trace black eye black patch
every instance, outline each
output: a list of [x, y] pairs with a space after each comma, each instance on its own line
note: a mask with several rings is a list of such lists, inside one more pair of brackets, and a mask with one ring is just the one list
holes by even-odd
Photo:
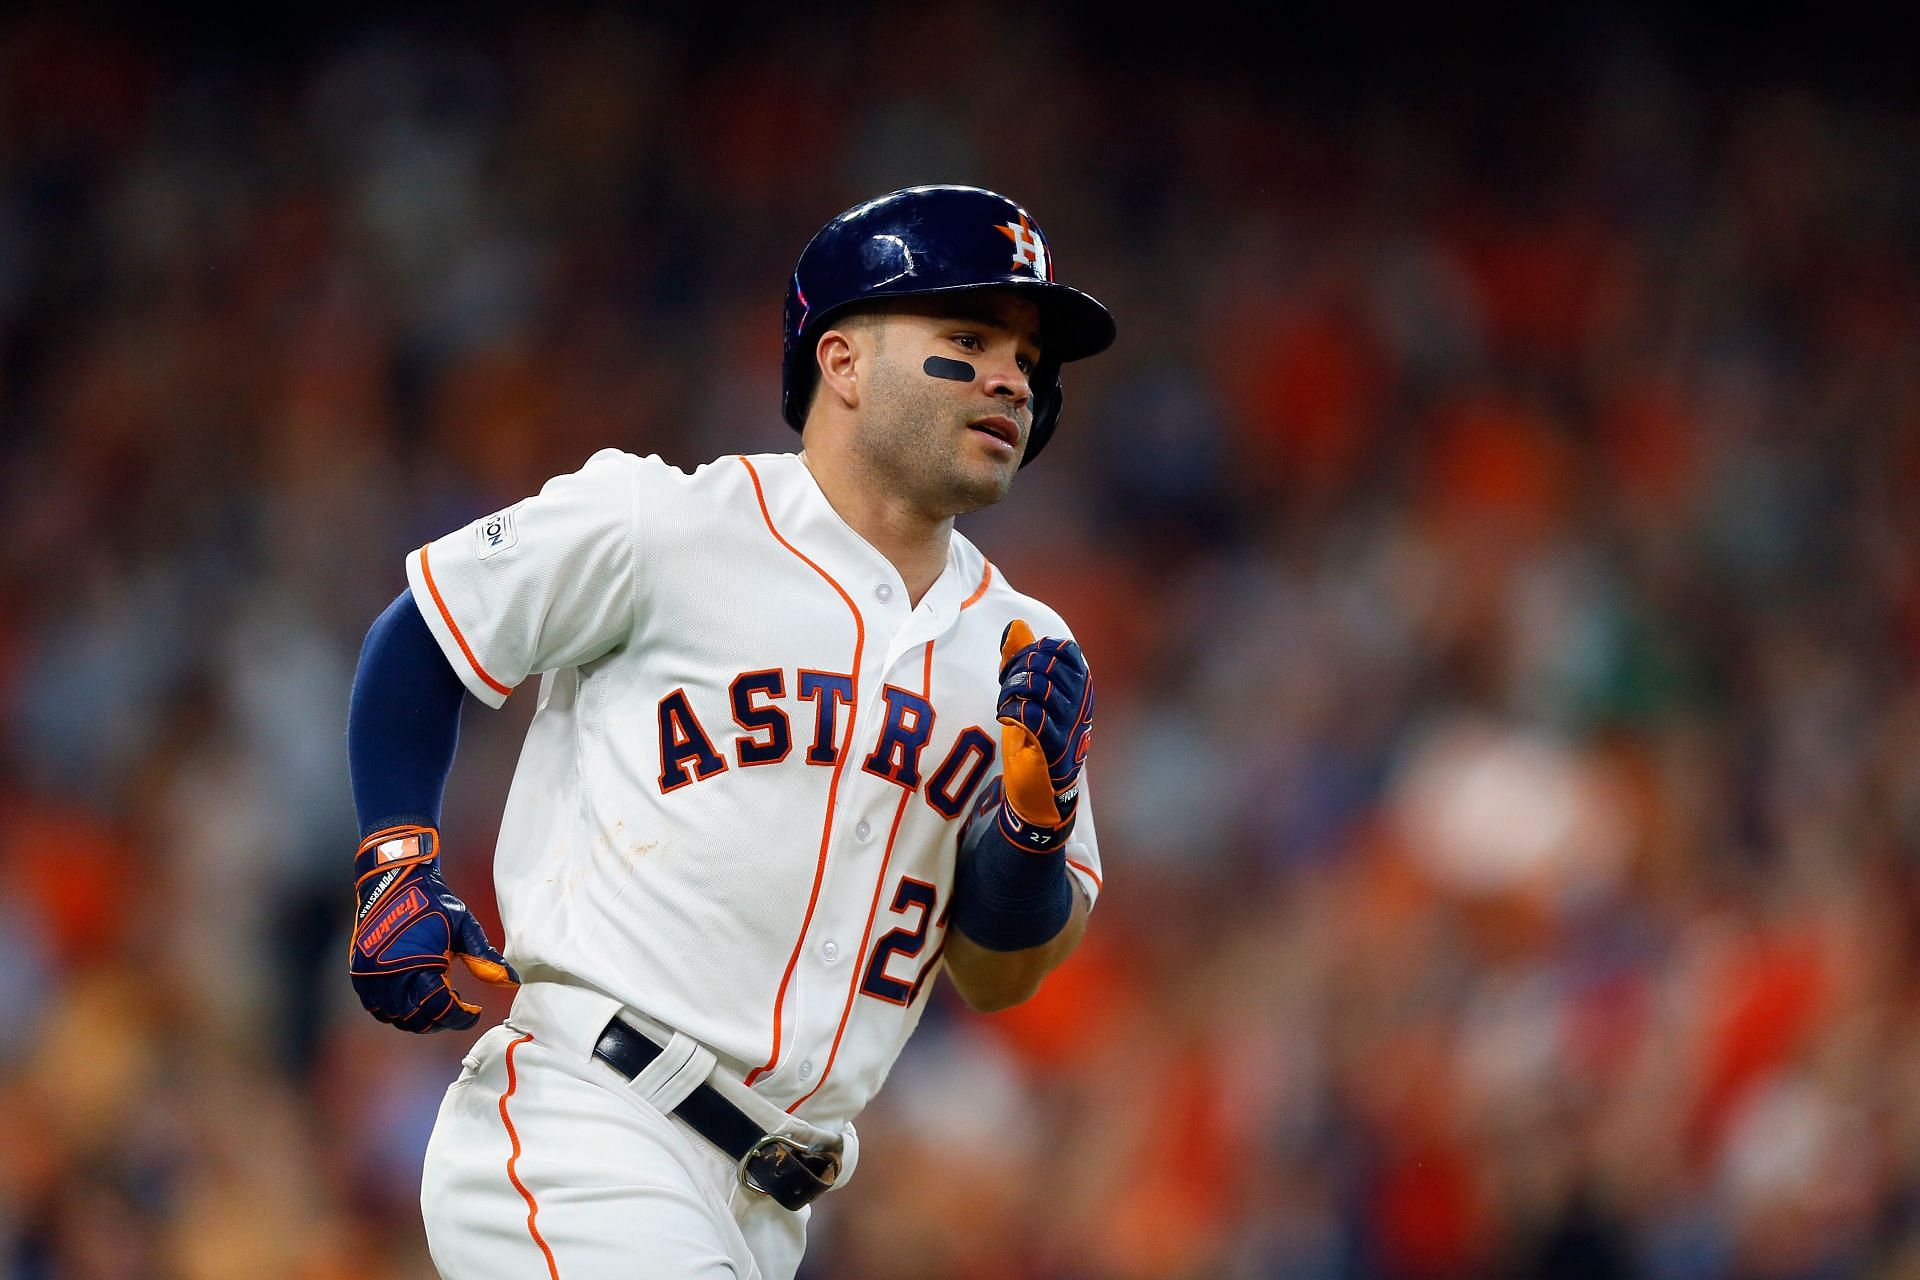
[[962, 382], [973, 382], [977, 376], [975, 368], [969, 363], [937, 356], [928, 356], [923, 366], [924, 372], [933, 377]]

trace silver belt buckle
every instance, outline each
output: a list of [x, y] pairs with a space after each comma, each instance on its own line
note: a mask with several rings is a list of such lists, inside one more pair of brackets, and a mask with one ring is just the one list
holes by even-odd
[[771, 1195], [771, 1191], [756, 1181], [750, 1167], [757, 1156], [771, 1147], [776, 1150], [775, 1163], [783, 1159], [797, 1159], [802, 1155], [823, 1155], [832, 1162], [830, 1176], [822, 1180], [830, 1185], [837, 1180], [840, 1164], [839, 1155], [831, 1152], [816, 1152], [785, 1135], [769, 1134], [757, 1141], [739, 1161], [739, 1177], [742, 1185], [756, 1194]]

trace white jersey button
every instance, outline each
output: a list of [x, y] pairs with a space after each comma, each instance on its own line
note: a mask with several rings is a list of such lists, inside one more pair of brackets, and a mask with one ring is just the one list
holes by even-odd
[[884, 603], [891, 600], [893, 593], [893, 589], [890, 584], [882, 583], [876, 587], [875, 592], [877, 599]]
[[872, 832], [871, 826], [867, 820], [862, 819], [857, 822], [854, 830], [857, 838], [862, 841], [870, 839]]
[[824, 960], [829, 963], [835, 962], [839, 954], [839, 949], [836, 942], [829, 940], [822, 943], [821, 952]]
[[813, 1071], [813, 1063], [809, 1060], [804, 1060], [799, 1067], [799, 1074], [802, 1080], [811, 1078]]

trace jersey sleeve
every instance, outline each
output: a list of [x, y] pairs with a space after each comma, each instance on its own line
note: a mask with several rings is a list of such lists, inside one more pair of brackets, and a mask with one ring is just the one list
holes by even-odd
[[1103, 884], [1103, 874], [1094, 819], [1089, 771], [1083, 769], [1079, 810], [1072, 833], [1065, 847], [1065, 855], [1069, 873], [1078, 883], [1087, 896], [1089, 908], [1096, 904]]
[[439, 645], [469, 691], [491, 707], [499, 707], [514, 687], [531, 674], [578, 665], [609, 652], [630, 636], [634, 619], [639, 458], [609, 448], [596, 453], [579, 471], [551, 479], [538, 494], [428, 543], [408, 557], [405, 569], [417, 603]]

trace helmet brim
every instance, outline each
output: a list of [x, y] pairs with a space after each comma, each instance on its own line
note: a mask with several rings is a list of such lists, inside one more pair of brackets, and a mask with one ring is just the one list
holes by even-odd
[[[1074, 287], [1037, 279], [1012, 276], [1000, 279], [919, 290], [892, 291], [867, 297], [860, 302], [877, 309], [892, 300], [916, 297], [932, 297], [999, 290], [1005, 290], [1032, 300], [1041, 312], [1041, 360], [1062, 364], [1094, 356], [1110, 348], [1117, 334], [1116, 326], [1107, 308], [1091, 295]], [[815, 332], [829, 326], [833, 317], [829, 316], [816, 323]]]
[[1003, 288], [1036, 301], [1041, 313], [1041, 357], [1050, 362], [1067, 363], [1099, 354], [1111, 346], [1116, 336], [1116, 326], [1107, 308], [1089, 294], [1073, 287], [1052, 282], [1011, 277], [1002, 282], [975, 286], [980, 290]]

